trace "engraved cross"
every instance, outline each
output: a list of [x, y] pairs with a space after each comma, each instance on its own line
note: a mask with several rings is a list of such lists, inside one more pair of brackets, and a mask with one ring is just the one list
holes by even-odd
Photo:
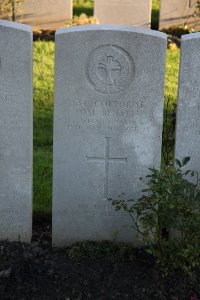
[[117, 157], [119, 158], [114, 157], [110, 157], [110, 137], [105, 137], [105, 156], [103, 157], [88, 157], [87, 155], [87, 161], [90, 162], [94, 162], [92, 163], [99, 162], [104, 162], [105, 166], [104, 186], [104, 200], [107, 200], [108, 198], [108, 192], [109, 174], [109, 163], [112, 162], [123, 162], [127, 163], [127, 157]]

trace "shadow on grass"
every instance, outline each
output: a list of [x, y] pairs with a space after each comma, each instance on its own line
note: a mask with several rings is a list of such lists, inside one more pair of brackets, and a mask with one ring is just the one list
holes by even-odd
[[152, 9], [151, 22], [151, 29], [156, 30], [158, 30], [159, 26], [159, 9]]
[[52, 186], [52, 156], [53, 134], [53, 112], [46, 112], [42, 111], [40, 112], [34, 112], [34, 140], [33, 163], [33, 207], [34, 215], [41, 214], [48, 217], [51, 213]]
[[41, 111], [39, 112], [34, 112], [34, 119], [33, 123], [34, 131], [34, 138], [33, 145], [34, 143], [34, 148], [41, 148], [50, 151], [52, 147], [53, 143], [53, 112], [51, 111]]

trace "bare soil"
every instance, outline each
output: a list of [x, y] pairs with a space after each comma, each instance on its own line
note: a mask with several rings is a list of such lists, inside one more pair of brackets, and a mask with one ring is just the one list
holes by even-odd
[[46, 223], [44, 224], [39, 223], [34, 225], [33, 239], [30, 245], [19, 242], [12, 242], [4, 241], [0, 242], [0, 299], [3, 300], [52, 300], [79, 300], [83, 299], [100, 300], [118, 299], [149, 300], [190, 300], [192, 296], [196, 295], [200, 300], [200, 270], [196, 268], [191, 277], [187, 276], [178, 271], [165, 278], [161, 277], [159, 269], [152, 257], [143, 250], [138, 250], [133, 248], [128, 245], [119, 245], [107, 242], [98, 243], [90, 242], [74, 245], [70, 248], [60, 249], [52, 249], [51, 244], [51, 225]]

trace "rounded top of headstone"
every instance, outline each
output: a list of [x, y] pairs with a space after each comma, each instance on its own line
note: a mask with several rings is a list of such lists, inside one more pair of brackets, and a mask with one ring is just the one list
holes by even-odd
[[22, 31], [31, 32], [32, 32], [32, 27], [24, 24], [14, 22], [0, 19], [0, 28], [2, 27], [6, 28], [10, 28]]
[[197, 33], [192, 33], [184, 35], [181, 36], [181, 41], [183, 41], [195, 39], [200, 39], [200, 32], [195, 32]]
[[78, 32], [97, 31], [119, 31], [135, 33], [144, 34], [144, 35], [153, 36], [165, 39], [166, 40], [167, 39], [167, 35], [164, 33], [157, 31], [149, 29], [134, 27], [135, 26], [130, 26], [110, 25], [105, 25], [99, 24], [101, 25], [85, 25], [69, 27], [64, 28], [56, 30], [56, 35], [64, 34], [74, 32]]

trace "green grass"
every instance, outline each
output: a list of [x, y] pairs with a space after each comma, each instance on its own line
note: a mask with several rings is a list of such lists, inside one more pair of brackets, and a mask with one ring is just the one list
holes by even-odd
[[174, 153], [175, 131], [175, 119], [176, 117], [174, 111], [174, 104], [176, 104], [178, 88], [178, 82], [179, 62], [180, 52], [178, 49], [174, 51], [170, 50], [167, 51], [166, 68], [165, 86], [164, 103], [163, 133], [162, 154], [162, 163], [168, 163], [174, 159]]
[[54, 42], [47, 42], [39, 41], [34, 45], [38, 45], [33, 49], [34, 61], [34, 74], [37, 74], [34, 77], [34, 109], [37, 111], [45, 110], [43, 111], [52, 111], [53, 107], [54, 79], [54, 48], [55, 50]]
[[180, 51], [179, 50], [171, 51], [173, 50], [168, 50], [167, 53], [166, 68], [165, 87], [165, 104], [169, 95], [172, 102], [172, 103], [176, 103], [177, 96], [178, 82], [179, 62], [180, 55]]
[[[53, 125], [53, 99], [54, 65], [54, 43], [52, 42], [38, 41], [34, 43], [34, 156], [33, 179], [33, 199], [34, 215], [38, 214], [49, 215], [51, 211], [52, 187], [52, 163]], [[179, 50], [174, 51], [168, 50], [167, 55], [166, 75], [165, 94], [165, 103], [169, 94], [173, 102], [176, 102], [177, 90], [178, 72]]]
[[34, 78], [33, 80], [34, 84], [34, 144], [33, 167], [33, 206], [35, 214], [49, 214], [51, 210], [52, 186], [52, 161], [53, 125], [53, 104], [54, 82], [54, 42], [43, 42], [39, 41], [34, 43], [33, 56], [34, 54], [34, 66], [33, 64]]

